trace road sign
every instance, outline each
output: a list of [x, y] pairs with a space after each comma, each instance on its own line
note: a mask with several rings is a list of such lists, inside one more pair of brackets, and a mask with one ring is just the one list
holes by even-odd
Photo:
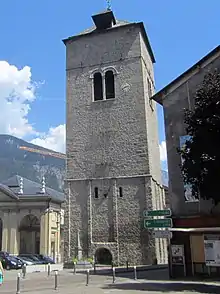
[[172, 238], [172, 232], [171, 232], [167, 230], [154, 230], [152, 234], [154, 236], [152, 237], [159, 238]]
[[144, 217], [149, 217], [164, 216], [171, 216], [171, 211], [170, 209], [167, 209], [163, 210], [145, 210], [143, 214], [144, 214]]
[[144, 219], [144, 228], [148, 229], [153, 228], [167, 228], [172, 227], [172, 219], [170, 218], [166, 218], [168, 219]]

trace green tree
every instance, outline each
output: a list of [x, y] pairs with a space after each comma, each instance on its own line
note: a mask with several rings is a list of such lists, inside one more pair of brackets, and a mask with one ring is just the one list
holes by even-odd
[[185, 110], [185, 117], [186, 131], [191, 139], [186, 142], [185, 146], [186, 147], [179, 151], [183, 161], [181, 166], [184, 182], [192, 186], [192, 194], [197, 197], [200, 197], [204, 199], [212, 199], [216, 206], [220, 201], [220, 191], [219, 187], [220, 179], [220, 74], [216, 69], [213, 73], [210, 72], [205, 76], [202, 84], [196, 92], [194, 99], [195, 103], [193, 110]]

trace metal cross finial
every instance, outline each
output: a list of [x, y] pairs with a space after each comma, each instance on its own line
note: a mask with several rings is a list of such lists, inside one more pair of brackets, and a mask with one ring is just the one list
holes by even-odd
[[110, 10], [111, 10], [111, 0], [107, 0], [107, 9]]

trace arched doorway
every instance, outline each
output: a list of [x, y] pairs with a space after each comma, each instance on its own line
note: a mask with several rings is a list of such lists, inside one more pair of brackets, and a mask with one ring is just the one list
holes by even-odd
[[1, 218], [0, 219], [0, 251], [2, 251], [2, 236], [3, 226], [3, 222]]
[[26, 215], [22, 220], [20, 224], [19, 230], [20, 232], [20, 254], [22, 253], [39, 254], [40, 248], [40, 223], [39, 219], [35, 216], [30, 214], [31, 215]]
[[112, 255], [109, 249], [105, 248], [100, 248], [96, 250], [95, 255], [95, 259], [97, 264], [110, 265], [112, 264]]

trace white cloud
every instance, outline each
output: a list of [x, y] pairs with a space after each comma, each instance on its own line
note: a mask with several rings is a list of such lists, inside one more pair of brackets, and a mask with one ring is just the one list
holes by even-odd
[[162, 141], [159, 147], [160, 149], [160, 159], [162, 162], [167, 161], [167, 155], [166, 142], [164, 141]]
[[48, 133], [42, 134], [39, 137], [32, 140], [31, 143], [56, 151], [65, 153], [66, 133], [66, 128], [65, 124], [61, 125], [60, 125], [54, 128], [50, 128]]
[[28, 122], [28, 115], [31, 109], [31, 104], [36, 98], [36, 91], [40, 84], [33, 81], [32, 77], [31, 69], [28, 65], [20, 69], [13, 65], [11, 65], [5, 61], [0, 61], [0, 104], [1, 108], [0, 123], [0, 133], [13, 135], [20, 138], [25, 138], [30, 135], [36, 137], [31, 141], [35, 144], [57, 151], [64, 152], [65, 148], [65, 125], [60, 125], [56, 127], [51, 127], [47, 133], [40, 133]]
[[[60, 152], [65, 152], [66, 137], [65, 124], [50, 128], [47, 133], [39, 133], [28, 121], [28, 115], [31, 109], [31, 104], [36, 98], [36, 91], [40, 83], [33, 82], [32, 77], [31, 68], [28, 66], [23, 67], [22, 69], [18, 69], [16, 66], [12, 65], [5, 61], [0, 61], [0, 104], [1, 108], [0, 123], [0, 133], [10, 134], [20, 138], [24, 138], [30, 135], [35, 138], [31, 142], [37, 145]], [[166, 142], [162, 141], [160, 145], [160, 158], [163, 163], [167, 162]]]
[[0, 61], [0, 104], [1, 108], [0, 123], [0, 133], [4, 133], [13, 135], [21, 138], [29, 134], [36, 134], [36, 132], [33, 128], [28, 122], [27, 116], [30, 110], [30, 104], [36, 99], [35, 92], [35, 83], [31, 82], [31, 72], [30, 67], [26, 66], [19, 70], [18, 68], [10, 64], [5, 61]]

